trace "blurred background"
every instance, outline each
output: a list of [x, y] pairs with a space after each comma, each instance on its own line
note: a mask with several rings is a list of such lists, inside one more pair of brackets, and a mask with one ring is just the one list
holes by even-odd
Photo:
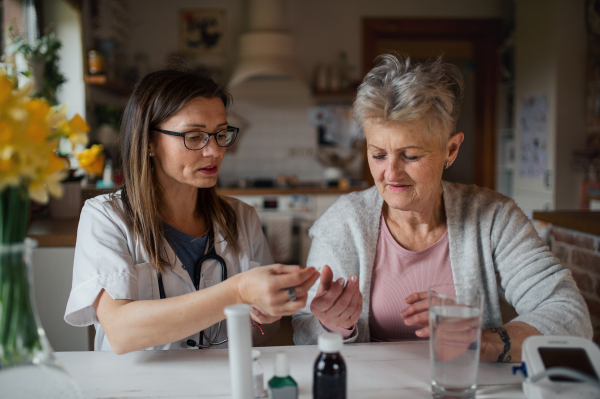
[[[363, 75], [374, 66], [377, 55], [394, 51], [422, 61], [440, 56], [458, 66], [466, 80], [466, 94], [458, 127], [466, 136], [456, 163], [444, 173], [446, 180], [486, 187], [512, 197], [533, 221], [547, 243], [573, 272], [593, 314], [600, 315], [600, 220], [597, 212], [580, 212], [600, 208], [600, 0], [107, 0], [1, 0], [2, 60], [17, 70], [30, 70], [56, 103], [67, 103], [69, 116], [80, 113], [91, 127], [89, 145], [102, 144], [95, 171], [82, 170], [77, 159], [72, 159], [73, 180], [64, 182], [66, 197], [36, 210], [30, 233], [41, 243], [37, 254], [57, 267], [35, 272], [64, 287], [65, 293], [35, 291], [47, 308], [48, 319], [62, 324], [46, 329], [57, 351], [88, 347], [88, 338], [62, 322], [60, 303], [68, 296], [75, 233], [80, 206], [85, 199], [108, 191], [119, 185], [119, 125], [122, 112], [135, 83], [148, 72], [161, 68], [183, 66], [204, 71], [229, 88], [235, 100], [228, 114], [229, 124], [242, 128], [236, 144], [228, 150], [219, 175], [219, 193], [237, 197], [256, 207], [273, 254], [278, 262], [304, 264], [310, 244], [307, 230], [338, 196], [373, 185], [365, 158], [365, 143], [360, 131], [348, 114]], [[64, 154], [71, 153], [70, 143], [64, 143]]]

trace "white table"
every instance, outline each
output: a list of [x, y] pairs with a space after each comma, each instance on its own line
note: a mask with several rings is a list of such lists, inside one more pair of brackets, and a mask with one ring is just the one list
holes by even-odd
[[[85, 398], [226, 398], [230, 396], [230, 379], [227, 350], [204, 350], [141, 351], [119, 356], [111, 352], [59, 352], [56, 356], [79, 385]], [[378, 343], [345, 345], [342, 354], [345, 359], [348, 371], [348, 398], [431, 398], [430, 387], [429, 347], [427, 342], [404, 342], [400, 343]], [[288, 353], [291, 365], [291, 375], [299, 384], [300, 398], [312, 398], [312, 369], [319, 350], [315, 346], [261, 347], [261, 359], [265, 372], [265, 382], [273, 376], [273, 365], [276, 351], [283, 349]], [[476, 398], [503, 398], [510, 399], [525, 398], [518, 378], [511, 374], [511, 364], [499, 364], [481, 363], [479, 373], [479, 385]]]

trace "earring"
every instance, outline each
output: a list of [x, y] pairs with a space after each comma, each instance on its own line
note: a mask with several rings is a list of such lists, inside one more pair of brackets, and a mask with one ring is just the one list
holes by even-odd
[[450, 163], [448, 160], [445, 165], [445, 169], [448, 169], [450, 167]]
[[151, 158], [153, 156], [152, 152], [150, 152], [149, 155]]

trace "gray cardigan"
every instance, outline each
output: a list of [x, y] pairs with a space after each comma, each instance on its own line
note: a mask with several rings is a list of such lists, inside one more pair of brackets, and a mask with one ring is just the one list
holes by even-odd
[[[483, 329], [502, 326], [497, 286], [496, 273], [508, 302], [514, 306], [519, 316], [513, 320], [529, 324], [545, 335], [574, 335], [592, 339], [592, 329], [589, 313], [569, 270], [565, 268], [543, 243], [529, 220], [512, 200], [493, 191], [473, 186], [442, 182], [444, 203], [446, 213], [451, 267], [455, 284], [467, 284], [479, 287], [484, 294]], [[306, 265], [320, 269], [326, 264], [331, 267], [335, 278], [359, 275], [363, 306], [356, 331], [346, 342], [370, 342], [369, 321], [371, 278], [376, 251], [383, 200], [376, 188], [376, 187], [342, 196], [318, 219], [308, 232], [313, 240]], [[319, 281], [310, 290], [305, 308], [293, 315], [294, 340], [296, 344], [316, 344], [318, 335], [326, 331], [316, 317], [311, 314], [310, 305], [318, 287]]]

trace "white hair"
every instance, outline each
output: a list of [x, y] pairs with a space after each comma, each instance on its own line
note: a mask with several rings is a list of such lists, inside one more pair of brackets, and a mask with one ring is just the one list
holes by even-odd
[[442, 62], [441, 56], [435, 60], [422, 63], [412, 62], [409, 57], [392, 54], [378, 56], [378, 64], [365, 77], [358, 89], [357, 96], [353, 106], [353, 116], [361, 127], [369, 120], [378, 123], [396, 122], [409, 124], [416, 123], [425, 123], [428, 129], [427, 134], [444, 142], [455, 134], [456, 125], [464, 92], [464, 80], [458, 68], [451, 64]]

